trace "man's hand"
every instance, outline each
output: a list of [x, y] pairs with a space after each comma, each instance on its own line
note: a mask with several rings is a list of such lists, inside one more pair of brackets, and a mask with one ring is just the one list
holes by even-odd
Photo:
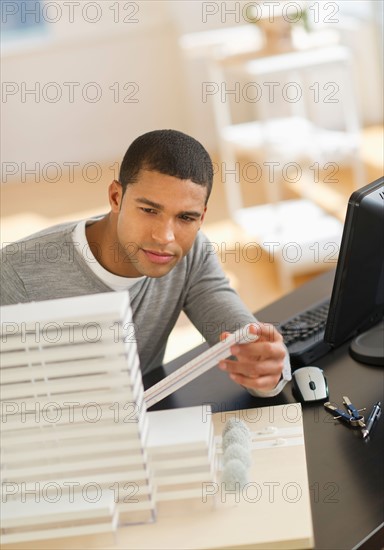
[[[259, 336], [258, 340], [248, 343], [236, 344], [231, 347], [231, 353], [237, 360], [228, 359], [220, 361], [219, 368], [227, 372], [232, 380], [245, 387], [264, 392], [269, 391], [276, 387], [281, 377], [286, 350], [283, 344], [283, 338], [273, 325], [262, 323], [256, 323], [250, 326], [250, 332]], [[225, 338], [229, 333], [222, 333], [221, 338]]]

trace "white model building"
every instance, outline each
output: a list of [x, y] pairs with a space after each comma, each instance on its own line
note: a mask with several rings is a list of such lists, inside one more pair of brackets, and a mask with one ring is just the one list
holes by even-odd
[[114, 531], [120, 525], [156, 521], [158, 502], [200, 497], [202, 483], [215, 478], [214, 434], [210, 418], [202, 423], [200, 410], [188, 409], [147, 412], [144, 400], [144, 394], [128, 292], [112, 292], [100, 294], [1, 307], [1, 336], [2, 514], [1, 521], [2, 543], [9, 544]]

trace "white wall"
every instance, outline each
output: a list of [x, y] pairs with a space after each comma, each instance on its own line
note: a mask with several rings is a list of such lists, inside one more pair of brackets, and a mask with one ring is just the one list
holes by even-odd
[[[138, 2], [137, 22], [122, 24], [122, 18], [133, 16], [122, 11], [120, 24], [115, 24], [113, 20], [115, 13], [106, 9], [117, 2], [104, 1], [95, 3], [103, 6], [103, 18], [91, 25], [78, 16], [72, 25], [64, 15], [55, 25], [47, 24], [49, 34], [43, 41], [29, 48], [10, 49], [4, 53], [2, 72], [3, 90], [2, 117], [3, 132], [2, 161], [31, 164], [35, 163], [96, 162], [119, 160], [131, 141], [141, 133], [155, 128], [170, 127], [186, 130], [184, 82], [180, 79], [181, 65], [180, 55], [177, 45], [177, 35], [164, 2]], [[38, 89], [38, 95], [25, 93], [26, 89]]]
[[[95, 2], [82, 2], [72, 14], [72, 23], [69, 11], [63, 9], [66, 2], [50, 1], [51, 11], [47, 11], [46, 36], [32, 47], [3, 48], [2, 67], [3, 91], [16, 93], [3, 96], [1, 106], [3, 138], [1, 152], [3, 164], [13, 162], [18, 171], [22, 162], [28, 168], [37, 163], [108, 162], [114, 159], [119, 160], [133, 138], [148, 130], [162, 127], [175, 128], [192, 133], [213, 151], [216, 147], [212, 106], [201, 101], [201, 84], [207, 78], [203, 61], [188, 61], [179, 48], [178, 38], [184, 33], [204, 31], [245, 23], [229, 12], [237, 2], [203, 2], [192, 0], [118, 2], [111, 0], [99, 0]], [[343, 32], [343, 39], [354, 50], [363, 124], [382, 123], [380, 66], [377, 37], [373, 31], [372, 12], [366, 9], [367, 17]], [[23, 88], [30, 89], [40, 85], [39, 102], [33, 95], [21, 93]], [[103, 95], [98, 101], [90, 102], [96, 89], [88, 84], [95, 82]], [[75, 82], [73, 103], [69, 100], [69, 88], [64, 82]], [[50, 102], [58, 90], [63, 96], [56, 102]], [[130, 99], [138, 102], [123, 102], [128, 92], [134, 92]], [[133, 85], [126, 92], [121, 88], [130, 81]], [[53, 11], [55, 5], [62, 7], [62, 13]], [[115, 95], [117, 85], [121, 93], [118, 101]], [[81, 90], [88, 91], [88, 100], [84, 99]], [[90, 6], [85, 14], [80, 11], [85, 5]], [[369, 5], [368, 1], [350, 3]], [[208, 14], [218, 7], [217, 13]]]

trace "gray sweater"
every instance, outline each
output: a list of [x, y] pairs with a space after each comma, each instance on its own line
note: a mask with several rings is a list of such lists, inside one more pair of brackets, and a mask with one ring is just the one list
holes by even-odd
[[[142, 373], [145, 374], [162, 364], [167, 340], [182, 310], [210, 344], [217, 343], [220, 332], [233, 330], [255, 320], [230, 285], [207, 239], [200, 231], [191, 250], [168, 274], [160, 278], [145, 277], [134, 284], [129, 291]], [[51, 227], [7, 246], [1, 250], [1, 306], [21, 302], [38, 301], [112, 291], [90, 268], [85, 258], [74, 244], [71, 234], [78, 222], [74, 222]]]

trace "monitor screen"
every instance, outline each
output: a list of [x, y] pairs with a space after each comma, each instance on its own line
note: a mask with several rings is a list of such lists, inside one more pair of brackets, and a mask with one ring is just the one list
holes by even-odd
[[329, 344], [336, 346], [377, 324], [383, 318], [384, 308], [384, 178], [380, 178], [352, 194], [349, 200], [333, 288], [324, 339]]

